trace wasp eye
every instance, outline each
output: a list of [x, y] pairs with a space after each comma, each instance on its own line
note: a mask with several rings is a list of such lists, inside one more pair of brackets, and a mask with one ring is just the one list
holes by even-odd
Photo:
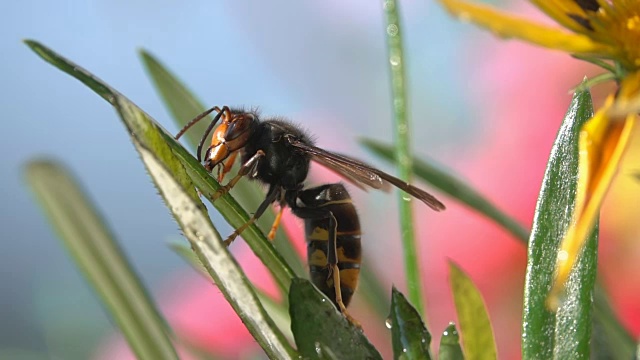
[[238, 137], [244, 133], [250, 128], [251, 124], [251, 119], [244, 116], [240, 116], [228, 125], [227, 130], [225, 134], [225, 138], [228, 142], [228, 140], [232, 140]]

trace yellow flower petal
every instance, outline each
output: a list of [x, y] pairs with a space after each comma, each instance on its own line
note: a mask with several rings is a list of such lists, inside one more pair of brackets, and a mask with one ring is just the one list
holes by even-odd
[[584, 10], [578, 6], [575, 0], [556, 0], [552, 1], [546, 0], [531, 0], [532, 3], [554, 20], [566, 28], [578, 33], [586, 33], [588, 30], [568, 15], [570, 14], [584, 17]]
[[584, 125], [579, 137], [579, 163], [576, 201], [571, 225], [561, 243], [556, 265], [556, 276], [547, 304], [553, 309], [557, 308], [566, 282], [575, 263], [598, 216], [600, 207], [612, 181], [617, 172], [621, 159], [628, 144], [636, 118], [636, 114], [630, 114], [624, 119], [608, 117], [608, 111], [613, 105], [615, 96], [611, 95], [604, 106]]
[[477, 24], [490, 30], [500, 37], [521, 39], [548, 48], [562, 50], [571, 53], [576, 53], [590, 55], [610, 56], [612, 52], [610, 47], [595, 42], [585, 35], [568, 33], [559, 29], [547, 27], [525, 19], [509, 15], [489, 6], [474, 4], [459, 0], [439, 0], [451, 14], [460, 18]]
[[608, 112], [609, 116], [614, 117], [624, 117], [628, 114], [635, 113], [640, 113], [640, 71], [637, 71], [626, 76], [623, 81], [624, 88], [622, 87], [619, 95], [619, 99], [615, 102]]

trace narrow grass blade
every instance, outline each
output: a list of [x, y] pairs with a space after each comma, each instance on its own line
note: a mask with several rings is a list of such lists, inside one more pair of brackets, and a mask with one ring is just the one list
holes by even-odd
[[94, 207], [86, 197], [79, 185], [62, 166], [52, 160], [39, 160], [28, 163], [26, 171], [26, 179], [79, 269], [98, 294], [125, 337], [136, 356], [141, 359], [178, 359], [169, 337], [169, 331], [139, 279]]
[[[212, 226], [208, 217], [201, 210], [198, 204], [192, 200], [175, 176], [174, 171], [165, 167], [166, 160], [160, 161], [152, 150], [148, 149], [133, 134], [132, 139], [148, 171], [198, 257], [220, 290], [242, 320], [245, 325], [270, 358], [279, 359], [294, 359], [297, 355], [265, 310], [254, 291], [252, 286], [234, 259], [227, 250], [218, 233]], [[116, 97], [116, 106], [121, 116], [128, 119], [127, 123], [145, 116], [132, 105], [125, 100], [121, 102]], [[181, 164], [174, 156], [172, 163]]]
[[[161, 96], [167, 108], [173, 116], [174, 122], [181, 128], [194, 117], [204, 111], [205, 107], [189, 89], [159, 61], [147, 51], [141, 49], [140, 54], [143, 63], [158, 92]], [[255, 210], [265, 196], [263, 189], [255, 182], [245, 180], [238, 183], [234, 188], [233, 194], [244, 209]], [[282, 231], [278, 231], [273, 243], [278, 251], [295, 272], [297, 276], [304, 276], [305, 268], [299, 256], [293, 248], [290, 241]], [[208, 118], [201, 121], [188, 131], [185, 135], [194, 151], [212, 118]], [[275, 219], [274, 211], [268, 211], [256, 222], [261, 229], [269, 229]], [[221, 106], [226, 104], [217, 104]]]
[[558, 358], [589, 359], [589, 342], [591, 333], [592, 299], [596, 273], [597, 249], [597, 225], [590, 237], [584, 250], [567, 283], [565, 301], [556, 314], [546, 307], [547, 296], [552, 286], [559, 243], [571, 221], [572, 210], [575, 202], [578, 167], [578, 141], [580, 128], [593, 114], [592, 100], [588, 91], [575, 93], [553, 147], [544, 177], [535, 213], [531, 237], [529, 242], [527, 272], [525, 286], [522, 345], [524, 358]]
[[392, 290], [391, 312], [390, 317], [394, 358], [419, 359], [431, 359], [430, 349], [431, 335], [426, 328], [418, 312], [394, 286]]
[[[172, 138], [174, 137], [169, 134], [149, 116], [143, 113], [145, 122], [138, 124], [125, 124], [129, 131], [142, 131], [135, 136], [142, 142], [144, 146], [152, 148], [156, 145], [166, 144], [169, 148], [179, 159], [187, 172], [189, 179], [180, 179], [180, 181], [192, 181], [206, 197], [211, 197], [220, 187], [191, 154]], [[71, 75], [88, 86], [111, 104], [114, 105], [116, 96], [125, 101], [140, 111], [135, 105], [114, 89], [78, 65], [65, 58], [43, 45], [33, 40], [28, 40], [24, 42], [35, 52], [45, 60], [61, 70]], [[288, 289], [290, 280], [294, 275], [293, 271], [284, 261], [258, 227], [254, 224], [243, 232], [243, 236], [251, 248], [271, 272], [281, 288]], [[232, 227], [236, 228], [245, 223], [249, 219], [249, 215], [235, 200], [231, 195], [227, 194], [217, 200], [214, 205]], [[196, 191], [193, 189], [188, 191], [193, 200], [205, 209], [198, 198]], [[158, 149], [157, 153], [167, 153], [167, 148]], [[145, 130], [150, 130], [148, 135]]]
[[461, 349], [459, 341], [459, 335], [454, 323], [450, 323], [447, 327], [443, 334], [441, 338], [439, 351], [438, 358], [440, 360], [463, 360], [464, 356]]
[[[385, 320], [388, 315], [388, 310], [390, 306], [390, 302], [387, 295], [388, 291], [385, 289], [377, 275], [369, 266], [364, 266], [361, 270], [359, 283], [355, 297], [356, 296], [364, 300], [371, 306], [375, 313], [381, 320]], [[366, 251], [365, 253], [365, 259], [366, 257]]]
[[[288, 302], [281, 303], [272, 298], [265, 293], [254, 287], [254, 290], [265, 309], [279, 329], [281, 330], [287, 339], [293, 341], [293, 335], [290, 330], [290, 321], [288, 311]], [[196, 270], [203, 275], [208, 277], [209, 275], [206, 268], [190, 247], [182, 244], [173, 243], [168, 246]]]
[[[381, 359], [380, 354], [369, 342], [362, 332], [349, 323], [343, 315], [339, 313], [331, 301], [323, 294], [318, 291], [308, 280], [300, 279], [292, 279], [289, 295], [290, 312], [292, 324], [292, 329], [298, 350], [304, 359], [321, 359], [325, 358], [348, 359]], [[332, 352], [328, 355], [322, 349], [328, 349]]]
[[195, 270], [199, 273], [203, 275], [208, 276], [207, 270], [195, 253], [190, 247], [185, 245], [181, 243], [170, 243], [169, 247], [185, 261]]
[[[167, 109], [171, 114], [176, 123], [181, 127], [206, 109], [202, 104], [184, 84], [150, 53], [143, 49], [139, 51], [141, 59], [147, 73], [152, 80]], [[194, 150], [212, 119], [211, 115], [207, 117], [195, 125], [187, 132], [184, 135], [192, 146]]]
[[[388, 61], [390, 66], [391, 90], [391, 96], [394, 118], [394, 133], [396, 146], [395, 153], [398, 160], [398, 177], [406, 182], [410, 182], [412, 162], [410, 151], [410, 134], [407, 110], [408, 97], [406, 92], [404, 66], [405, 61], [402, 44], [402, 34], [397, 0], [383, 0], [386, 25], [385, 31], [387, 42]], [[411, 302], [421, 314], [424, 314], [424, 305], [421, 275], [417, 254], [418, 254], [413, 226], [413, 215], [411, 205], [411, 199], [406, 193], [398, 192], [400, 226], [403, 249], [405, 270], [407, 279], [408, 295]]]
[[634, 339], [620, 323], [610, 304], [603, 288], [596, 283], [594, 290], [593, 327], [591, 339], [591, 359], [631, 359], [633, 358], [636, 345]]
[[490, 320], [484, 302], [480, 293], [471, 280], [457, 265], [449, 261], [450, 279], [456, 310], [460, 326], [463, 342], [464, 353], [467, 359], [484, 359], [491, 360], [497, 358], [496, 347]]
[[[495, 222], [523, 242], [526, 243], [529, 237], [529, 232], [514, 219], [500, 210], [477, 191], [458, 178], [442, 170], [437, 166], [431, 165], [419, 159], [414, 158], [412, 170], [415, 175], [434, 187], [465, 204]], [[397, 162], [393, 147], [370, 139], [362, 139], [360, 142], [368, 149], [385, 160], [392, 162]]]

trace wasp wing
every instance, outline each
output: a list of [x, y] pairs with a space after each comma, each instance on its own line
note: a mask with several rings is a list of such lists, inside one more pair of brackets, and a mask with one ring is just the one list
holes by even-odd
[[440, 211], [445, 209], [444, 205], [432, 195], [404, 181], [355, 159], [316, 147], [292, 138], [287, 139], [294, 146], [302, 150], [311, 155], [313, 160], [326, 167], [340, 174], [351, 182], [358, 183], [377, 189], [387, 190], [390, 184], [397, 187], [420, 200], [435, 211]]
[[364, 190], [367, 191], [367, 187], [388, 191], [390, 190], [390, 186], [374, 173], [359, 168], [343, 162], [321, 155], [309, 152], [312, 156], [312, 160], [327, 168], [343, 177], [351, 183]]

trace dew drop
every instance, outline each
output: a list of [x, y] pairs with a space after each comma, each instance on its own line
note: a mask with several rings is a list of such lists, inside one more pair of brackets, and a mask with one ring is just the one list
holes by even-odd
[[385, 320], [385, 325], [388, 329], [392, 329], [393, 324], [392, 323], [392, 319], [390, 317]]
[[383, 5], [383, 9], [386, 11], [392, 11], [394, 9], [395, 5], [394, 1], [385, 1]]
[[394, 24], [389, 24], [387, 28], [387, 32], [389, 36], [395, 36], [397, 35], [399, 31], [398, 26]]
[[558, 260], [563, 262], [567, 260], [569, 255], [567, 251], [563, 250], [559, 252], [558, 253]]
[[391, 56], [389, 60], [391, 65], [394, 66], [399, 66], [401, 62], [401, 58], [399, 56], [395, 55], [393, 56]]

